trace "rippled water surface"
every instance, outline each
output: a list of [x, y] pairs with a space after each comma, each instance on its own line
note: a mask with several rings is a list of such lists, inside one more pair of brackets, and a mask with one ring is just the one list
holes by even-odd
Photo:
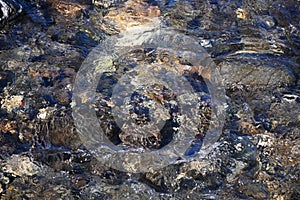
[[[56, 0], [19, 0], [23, 12], [14, 15], [8, 20], [1, 21], [0, 40], [0, 199], [277, 199], [300, 199], [300, 141], [299, 137], [300, 129], [300, 0], [277, 1], [245, 0], [240, 1], [206, 0], [161, 1], [131, 0], [126, 1], [100, 0], [91, 1], [85, 0], [60, 1]], [[133, 157], [125, 157], [120, 152], [132, 152]], [[101, 136], [94, 128], [103, 130]], [[155, 151], [159, 156], [148, 156]], [[119, 153], [110, 157], [115, 150]]]

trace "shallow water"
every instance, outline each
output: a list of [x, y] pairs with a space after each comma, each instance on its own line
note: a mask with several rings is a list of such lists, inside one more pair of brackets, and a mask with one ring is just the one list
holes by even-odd
[[[110, 5], [109, 1], [94, 1], [94, 5], [85, 0], [60, 1], [52, 0], [36, 1], [22, 1], [24, 11], [3, 26], [0, 32], [0, 199], [250, 199], [299, 199], [299, 148], [300, 58], [300, 2], [296, 0], [280, 1], [224, 1], [220, 0], [182, 1], [116, 1]], [[111, 151], [132, 152], [132, 158], [116, 153], [117, 162], [110, 157]], [[98, 121], [104, 136], [93, 131]], [[88, 77], [99, 77], [99, 82]], [[87, 106], [78, 109], [78, 103]], [[191, 45], [191, 41], [196, 41], [195, 46]], [[153, 151], [160, 156], [152, 156]], [[202, 52], [198, 52], [200, 43]], [[158, 131], [154, 124], [158, 122]], [[202, 60], [204, 54], [209, 56]]]

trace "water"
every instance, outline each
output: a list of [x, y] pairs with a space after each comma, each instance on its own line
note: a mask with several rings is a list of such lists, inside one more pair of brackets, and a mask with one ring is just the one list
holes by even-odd
[[[300, 71], [299, 60], [299, 6], [299, 1], [162, 1], [117, 1], [111, 5], [96, 1], [92, 4], [88, 1], [32, 1], [23, 2], [23, 13], [4, 25], [0, 32], [0, 187], [1, 199], [44, 199], [197, 199], [299, 199], [299, 190], [299, 75]], [[106, 137], [103, 146], [109, 147], [106, 156], [91, 141], [99, 142], [99, 134], [89, 136], [98, 120]], [[202, 51], [211, 56], [214, 63], [209, 72], [198, 66], [199, 51], [198, 43], [203, 46]], [[124, 108], [136, 123], [144, 124], [146, 137], [140, 134], [137, 128], [124, 124]], [[74, 102], [74, 85], [80, 82], [83, 86], [91, 84], [90, 75], [100, 78], [91, 91], [83, 87], [76, 91], [82, 96]], [[88, 102], [88, 108], [96, 119], [85, 115], [74, 117], [74, 111], [79, 102]], [[115, 150], [134, 153], [130, 160], [123, 160], [124, 156], [119, 157], [118, 169], [108, 153]], [[158, 152], [172, 144], [177, 144], [160, 155], [161, 160], [150, 156], [142, 156], [143, 161], [137, 159], [141, 153]], [[153, 119], [165, 119], [157, 122], [159, 127], [166, 127], [161, 132], [151, 130]], [[97, 67], [94, 74], [85, 64], [94, 59], [100, 61], [90, 64]], [[204, 148], [207, 140], [212, 141], [212, 152]], [[221, 111], [225, 111], [224, 120], [216, 120]], [[146, 38], [153, 44], [140, 47]], [[183, 84], [188, 94], [178, 92]], [[160, 37], [154, 37], [154, 33], [162, 29]], [[126, 90], [136, 90], [134, 98]], [[202, 60], [200, 64], [207, 65], [209, 60]], [[189, 38], [193, 38], [197, 42], [193, 46]], [[167, 83], [175, 83], [179, 80], [178, 84], [170, 87]], [[211, 89], [215, 83], [222, 88]], [[226, 94], [220, 98], [224, 85]], [[108, 60], [98, 59], [105, 54]], [[106, 67], [102, 69], [98, 63], [104, 63]], [[105, 158], [109, 166], [102, 165]], [[187, 109], [180, 110], [180, 103]], [[17, 168], [16, 162], [24, 168]], [[32, 170], [27, 170], [26, 166], [31, 166]], [[209, 125], [213, 131], [208, 133]], [[146, 37], [138, 38], [142, 33]], [[188, 142], [180, 140], [186, 137]]]

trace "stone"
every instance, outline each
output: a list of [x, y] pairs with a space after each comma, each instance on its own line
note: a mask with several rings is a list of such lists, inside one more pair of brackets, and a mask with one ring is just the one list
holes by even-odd
[[150, 6], [146, 3], [142, 1], [136, 0], [132, 0], [130, 1], [126, 1], [126, 3], [124, 3], [124, 7], [121, 8], [117, 10], [112, 10], [106, 15], [104, 19], [108, 23], [113, 24], [119, 31], [123, 31], [129, 28], [137, 26], [146, 27], [154, 23], [158, 22], [159, 21], [155, 20], [153, 20], [159, 16], [160, 16], [161, 12], [158, 6], [154, 6], [150, 5]]
[[4, 109], [5, 109], [9, 112], [10, 112], [14, 109], [18, 108], [18, 107], [22, 106], [22, 102], [24, 98], [24, 96], [22, 95], [15, 95], [13, 96], [7, 97], [6, 99], [2, 100], [1, 104], [2, 104], [1, 108]]
[[92, 0], [92, 4], [94, 4], [94, 5], [106, 8], [116, 5], [120, 5], [122, 3], [128, 1], [126, 0]]
[[39, 167], [35, 164], [31, 158], [26, 156], [27, 155], [14, 155], [4, 162], [1, 167], [4, 172], [13, 174], [13, 176], [32, 176], [38, 173], [39, 171]]
[[23, 8], [21, 4], [16, 0], [0, 0], [0, 26], [4, 24], [5, 22], [10, 20], [14, 18], [19, 14], [22, 12]]
[[[30, 5], [22, 7], [22, 19], [18, 17], [18, 12], [10, 8], [6, 10], [12, 18], [3, 15], [3, 4], [0, 5], [1, 24], [8, 25], [1, 27], [0, 38], [0, 186], [1, 199], [194, 199], [299, 199], [299, 157], [299, 120], [300, 86], [299, 33], [300, 0], [253, 0], [233, 1], [219, 0], [179, 1], [171, 0], [150, 1], [134, 0], [42, 0], [0, 0], [0, 2], [18, 2]], [[182, 160], [163, 168], [144, 173], [129, 173], [116, 170], [104, 165], [92, 156], [93, 150], [88, 151], [77, 137], [73, 122], [70, 101], [75, 76], [83, 61], [91, 50], [105, 39], [126, 29], [137, 25], [144, 31], [154, 18], [167, 28], [175, 28], [178, 33], [194, 37], [212, 56], [220, 71], [227, 89], [226, 94], [228, 98], [228, 115], [221, 137], [212, 147], [216, 148], [204, 159], [196, 157], [204, 135], [198, 134], [187, 154], [196, 159], [190, 162]], [[97, 92], [104, 94], [96, 99], [95, 108], [98, 119], [109, 118], [102, 126], [106, 129], [107, 137], [116, 145], [126, 144], [124, 148], [135, 148], [134, 142], [141, 138], [153, 138], [153, 148], [163, 148], [173, 139], [165, 135], [149, 130], [150, 134], [145, 136], [138, 135], [134, 141], [128, 137], [135, 131], [129, 128], [122, 133], [110, 113], [115, 105], [109, 98], [103, 98], [120, 78], [112, 75], [117, 71], [124, 75], [134, 66], [132, 62], [127, 62], [122, 57], [111, 65], [106, 79], [100, 78]], [[139, 49], [141, 53], [127, 52], [137, 61], [147, 63], [154, 62], [172, 67], [176, 64], [179, 70], [187, 71], [186, 76], [194, 75], [196, 79], [188, 79], [196, 86], [200, 83], [196, 75], [200, 73], [190, 69], [189, 63], [174, 59], [171, 55], [149, 49]], [[143, 110], [148, 105], [167, 104], [175, 116], [177, 111], [175, 98], [164, 96], [163, 89], [139, 92], [147, 97], [144, 102], [137, 111]], [[174, 116], [164, 114], [159, 108], [154, 114], [166, 121]], [[210, 73], [201, 73], [202, 77], [210, 79]], [[212, 120], [202, 121], [202, 118], [195, 122], [206, 124]], [[191, 111], [193, 116], [198, 113], [196, 108]], [[85, 101], [95, 101], [87, 95]], [[134, 166], [125, 163], [126, 170]], [[141, 121], [137, 115], [133, 115], [134, 119]], [[186, 102], [189, 96], [182, 96]], [[157, 151], [151, 148], [144, 151]], [[195, 124], [183, 123], [194, 127]], [[294, 85], [298, 78], [298, 86]]]
[[253, 56], [245, 54], [241, 55], [232, 56], [219, 64], [220, 73], [225, 85], [229, 88], [238, 85], [248, 86], [251, 88], [262, 88], [269, 89], [274, 88], [279, 86], [290, 85], [295, 85], [296, 81], [296, 76], [288, 66], [284, 63], [276, 59], [272, 59], [257, 55]]
[[5, 87], [10, 83], [13, 81], [14, 75], [12, 71], [6, 70], [1, 70], [1, 67], [0, 70], [0, 92], [2, 92]]

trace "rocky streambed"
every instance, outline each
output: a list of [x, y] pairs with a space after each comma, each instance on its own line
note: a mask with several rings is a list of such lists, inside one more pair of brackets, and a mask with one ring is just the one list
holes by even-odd
[[[206, 0], [200, 1], [150, 1], [132, 0], [126, 1], [76, 0], [68, 1], [46, 0], [15, 1], [22, 7], [22, 13], [16, 8], [15, 16], [1, 20], [0, 40], [0, 199], [275, 199], [300, 199], [300, 149], [300, 79], [300, 2], [296, 0], [260, 1], [245, 0], [241, 1]], [[85, 133], [74, 119], [74, 106], [79, 102], [88, 102], [98, 119], [106, 138], [114, 145], [125, 150], [132, 149], [141, 152], [153, 152], [167, 147], [190, 127], [193, 140], [184, 155], [190, 158], [170, 163], [161, 168], [138, 172], [130, 172], [131, 167], [123, 163], [124, 170], [105, 165], [82, 138], [90, 129]], [[201, 45], [214, 64], [209, 70], [203, 66], [196, 66], [193, 54], [182, 54], [181, 48], [165, 35], [150, 47], [135, 48], [129, 47], [120, 55], [112, 55], [109, 61], [105, 62], [105, 69], [91, 96], [89, 91], [80, 91], [79, 100], [74, 99], [74, 87], [79, 75], [93, 53], [109, 52], [114, 45], [108, 42], [120, 35], [130, 38], [133, 30], [138, 30], [152, 38], [153, 29], [148, 28], [154, 25], [172, 30], [172, 34], [180, 36], [185, 52], [192, 52], [190, 37]], [[212, 144], [214, 149], [201, 158], [197, 153], [205, 139], [210, 123], [214, 122], [214, 97], [207, 82], [215, 80], [211, 70], [218, 72], [218, 79], [224, 89], [224, 123], [217, 141]], [[141, 130], [134, 128], [130, 123], [119, 125], [116, 114], [124, 116], [122, 112], [116, 109], [116, 102], [121, 101], [113, 95], [118, 91], [119, 97], [132, 86], [135, 90], [128, 100], [121, 100], [134, 123], [142, 126]], [[183, 94], [163, 84], [179, 73], [190, 83], [193, 93]], [[181, 98], [185, 102], [194, 102], [196, 107], [191, 110], [192, 120], [186, 120], [178, 102]], [[152, 117], [166, 121], [162, 130], [152, 129]], [[79, 83], [88, 84], [93, 73], [87, 71], [87, 78], [79, 79]], [[139, 76], [151, 84], [134, 85], [139, 81]], [[91, 124], [90, 119], [81, 118], [82, 123]], [[156, 82], [151, 79], [156, 76], [164, 80]], [[95, 69], [102, 70], [101, 66], [94, 62]], [[195, 100], [193, 94], [199, 94], [199, 99]], [[157, 112], [150, 112], [155, 107]]]

